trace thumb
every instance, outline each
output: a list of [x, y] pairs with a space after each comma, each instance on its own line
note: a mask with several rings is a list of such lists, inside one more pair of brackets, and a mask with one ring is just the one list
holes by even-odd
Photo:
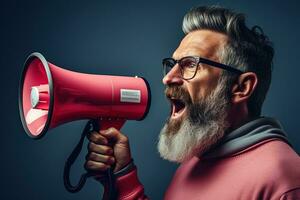
[[112, 127], [106, 130], [101, 130], [100, 133], [102, 135], [107, 138], [107, 139], [112, 141], [116, 143], [117, 145], [118, 143], [127, 144], [128, 142], [128, 138], [124, 135], [118, 130], [115, 128]]

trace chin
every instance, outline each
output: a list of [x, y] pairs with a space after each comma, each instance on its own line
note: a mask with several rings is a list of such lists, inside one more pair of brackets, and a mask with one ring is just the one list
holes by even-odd
[[190, 159], [195, 156], [200, 157], [205, 153], [210, 150], [210, 148], [222, 139], [224, 135], [224, 130], [227, 130], [228, 124], [226, 121], [226, 111], [221, 109], [218, 113], [215, 113], [215, 118], [198, 120], [195, 123], [195, 118], [191, 119], [191, 114], [192, 110], [198, 113], [202, 110], [192, 107], [186, 106], [182, 113], [178, 116], [174, 117], [171, 115], [168, 119], [161, 131], [159, 135], [159, 139], [157, 148], [162, 158], [172, 162], [181, 163], [186, 161]]

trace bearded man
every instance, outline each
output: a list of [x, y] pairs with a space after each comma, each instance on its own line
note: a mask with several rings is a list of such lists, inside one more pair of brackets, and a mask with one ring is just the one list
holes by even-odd
[[[286, 135], [279, 122], [275, 119], [261, 116], [261, 109], [271, 81], [272, 63], [274, 51], [269, 40], [260, 27], [256, 26], [250, 29], [246, 26], [244, 15], [221, 7], [211, 6], [194, 8], [185, 15], [182, 26], [185, 35], [172, 57], [163, 59], [164, 76], [163, 81], [166, 87], [165, 93], [171, 104], [171, 113], [159, 136], [158, 149], [162, 158], [175, 162], [181, 163], [165, 195], [165, 200], [234, 200], [238, 199], [249, 200], [267, 200], [300, 199], [300, 159], [287, 140]], [[88, 137], [90, 141], [86, 165], [86, 169], [96, 171], [101, 174], [112, 166], [115, 173], [117, 193], [117, 199], [129, 200], [138, 199], [147, 199], [144, 193], [142, 184], [138, 181], [136, 169], [131, 157], [128, 138], [116, 129], [112, 128], [99, 132], [91, 132]]]

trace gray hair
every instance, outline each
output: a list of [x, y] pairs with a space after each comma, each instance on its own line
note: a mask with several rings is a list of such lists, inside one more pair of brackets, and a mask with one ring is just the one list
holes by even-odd
[[[192, 31], [204, 29], [215, 31], [227, 35], [228, 41], [220, 51], [220, 61], [225, 64], [235, 67], [243, 71], [250, 71], [256, 73], [258, 80], [257, 87], [251, 96], [248, 102], [248, 108], [250, 116], [255, 117], [261, 115], [261, 109], [271, 82], [272, 70], [272, 62], [274, 54], [274, 50], [270, 41], [261, 28], [255, 25], [251, 30], [245, 25], [245, 15], [234, 11], [217, 6], [199, 6], [192, 9], [184, 16], [182, 28], [184, 33], [187, 34]], [[223, 71], [223, 76], [227, 76], [231, 85], [237, 76], [225, 71]]]

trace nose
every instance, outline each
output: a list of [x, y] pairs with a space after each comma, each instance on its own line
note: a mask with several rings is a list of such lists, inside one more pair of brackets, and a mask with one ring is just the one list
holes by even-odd
[[174, 84], [178, 85], [182, 85], [183, 83], [183, 81], [180, 70], [178, 66], [178, 64], [175, 65], [177, 66], [175, 66], [166, 74], [162, 80], [163, 84], [166, 85]]

